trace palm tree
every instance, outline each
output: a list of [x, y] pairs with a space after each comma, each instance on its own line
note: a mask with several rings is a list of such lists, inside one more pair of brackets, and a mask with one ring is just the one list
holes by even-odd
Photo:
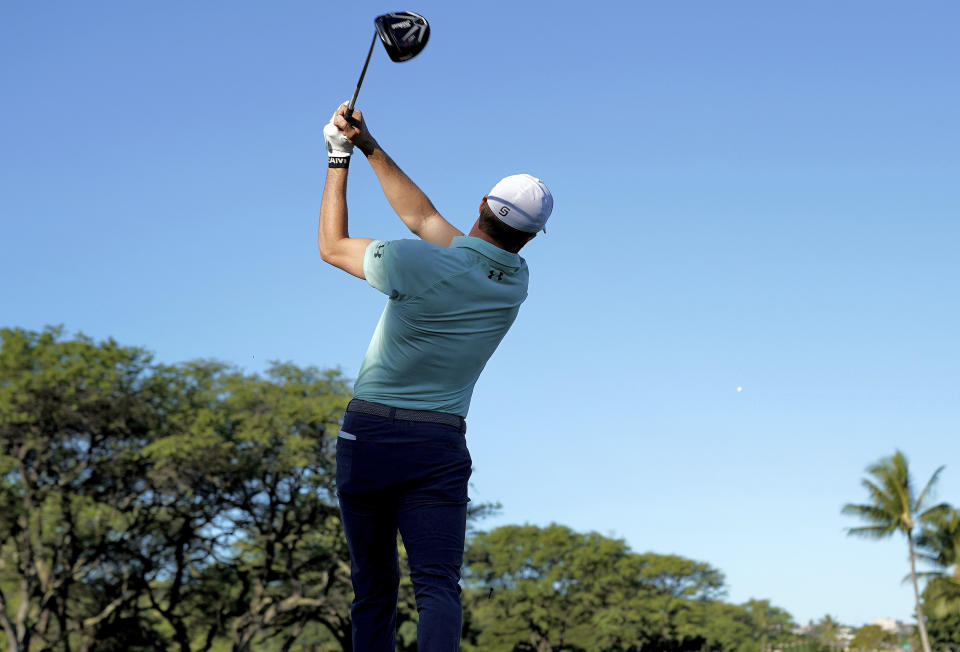
[[794, 624], [789, 613], [772, 605], [766, 600], [758, 600], [752, 599], [743, 604], [744, 610], [749, 614], [753, 635], [760, 645], [760, 652], [769, 652], [780, 645]]
[[949, 505], [941, 504], [926, 508], [930, 493], [944, 467], [938, 468], [920, 493], [916, 494], [905, 456], [898, 449], [892, 457], [882, 459], [865, 469], [872, 478], [864, 478], [861, 483], [867, 490], [870, 502], [866, 504], [846, 504], [841, 513], [860, 517], [870, 525], [847, 529], [849, 535], [878, 539], [886, 538], [898, 531], [907, 537], [910, 565], [910, 575], [914, 590], [916, 611], [921, 640], [924, 652], [930, 652], [930, 648], [917, 580], [915, 541], [914, 533], [918, 525], [929, 522], [949, 509]]
[[936, 567], [934, 571], [920, 574], [931, 578], [926, 594], [933, 603], [934, 613], [940, 616], [950, 613], [960, 613], [960, 510], [952, 508], [935, 516], [930, 522], [926, 523], [916, 541], [918, 557]]
[[821, 644], [826, 645], [831, 652], [841, 648], [840, 633], [840, 629], [841, 625], [828, 614], [823, 617], [815, 626], [814, 632], [817, 639]]

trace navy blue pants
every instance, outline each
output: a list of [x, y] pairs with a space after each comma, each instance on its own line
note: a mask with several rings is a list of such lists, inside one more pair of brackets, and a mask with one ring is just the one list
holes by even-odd
[[350, 555], [352, 582], [355, 596], [351, 609], [354, 652], [394, 652], [395, 646], [399, 573], [396, 535], [399, 531], [407, 553], [419, 617], [417, 636], [419, 652], [454, 652], [459, 649], [462, 621], [459, 583], [464, 549], [468, 481], [473, 467], [462, 429], [449, 425], [413, 422], [349, 412], [345, 416], [337, 446], [337, 493]]

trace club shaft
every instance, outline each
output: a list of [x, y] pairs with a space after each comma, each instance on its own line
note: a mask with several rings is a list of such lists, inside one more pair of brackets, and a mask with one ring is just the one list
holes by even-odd
[[348, 118], [352, 117], [352, 114], [361, 85], [365, 76], [378, 35], [376, 31], [375, 31], [364, 65], [355, 90], [347, 108], [346, 114]]

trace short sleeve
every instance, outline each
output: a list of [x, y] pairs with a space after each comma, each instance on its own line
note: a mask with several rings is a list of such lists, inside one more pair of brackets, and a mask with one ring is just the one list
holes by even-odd
[[385, 249], [391, 244], [389, 241], [375, 240], [368, 245], [365, 251], [363, 265], [364, 276], [370, 285], [376, 289], [388, 295], [391, 294], [387, 264], [384, 258]]
[[437, 246], [418, 240], [397, 240], [393, 241], [375, 240], [368, 245], [365, 252], [363, 266], [365, 278], [371, 286], [393, 299], [401, 299], [416, 293], [435, 280], [438, 271], [435, 265]]

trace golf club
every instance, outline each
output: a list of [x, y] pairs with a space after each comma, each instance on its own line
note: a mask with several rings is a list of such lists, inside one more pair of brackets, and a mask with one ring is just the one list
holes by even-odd
[[407, 61], [421, 52], [428, 42], [430, 30], [427, 20], [415, 12], [405, 11], [382, 15], [375, 18], [375, 32], [358, 83], [345, 113], [345, 118], [352, 124], [357, 124], [352, 117], [354, 107], [378, 36], [391, 60], [395, 62]]

